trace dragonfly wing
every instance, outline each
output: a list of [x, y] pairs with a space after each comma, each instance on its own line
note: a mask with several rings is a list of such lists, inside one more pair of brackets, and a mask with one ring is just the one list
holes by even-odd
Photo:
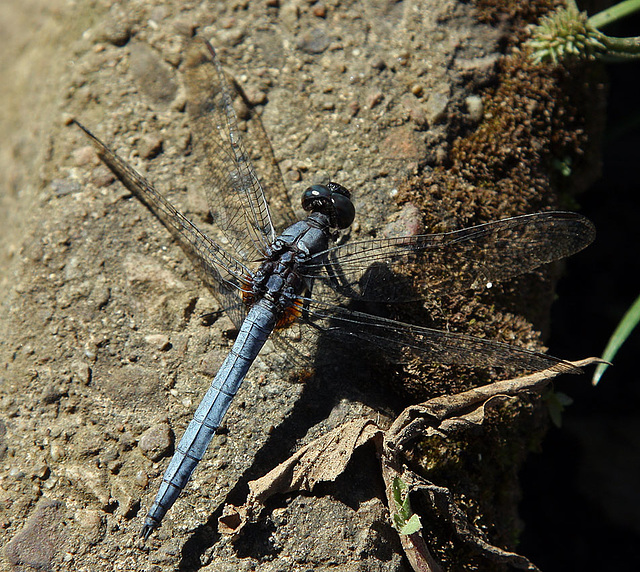
[[538, 371], [551, 368], [557, 371], [574, 373], [578, 371], [572, 364], [561, 359], [515, 346], [486, 339], [404, 323], [311, 300], [307, 301], [310, 322], [325, 334], [351, 340], [359, 344], [363, 342], [372, 344], [391, 356], [399, 356], [406, 349], [422, 354], [426, 362], [463, 365], [480, 368], [501, 367], [513, 368], [523, 371]]
[[83, 131], [96, 149], [101, 159], [114, 174], [166, 227], [190, 257], [202, 270], [207, 283], [227, 312], [236, 326], [240, 326], [246, 313], [241, 298], [241, 292], [251, 273], [245, 265], [228, 253], [183, 215], [166, 199], [157, 191], [149, 181], [123, 160], [79, 122], [75, 121], [76, 125]]
[[245, 146], [254, 164], [257, 168], [257, 173], [267, 196], [271, 219], [277, 235], [287, 228], [302, 219], [306, 213], [302, 212], [302, 216], [297, 216], [294, 212], [280, 168], [275, 156], [271, 142], [265, 130], [259, 114], [252, 106], [242, 88], [234, 79], [230, 78], [234, 89], [242, 101], [243, 112], [246, 117], [243, 124], [246, 128]]
[[220, 63], [212, 46], [203, 38], [196, 38], [189, 44], [183, 70], [187, 91], [187, 108], [190, 118], [190, 125], [195, 137], [196, 149], [206, 168], [201, 176], [213, 220], [242, 259], [253, 260], [264, 255], [276, 235], [263, 189], [242, 142], [230, 90]]
[[[307, 264], [309, 274], [318, 273], [318, 279], [341, 294], [356, 299], [386, 302], [401, 302], [423, 297], [411, 285], [398, 280], [398, 273], [415, 261], [420, 264], [420, 283], [426, 293], [436, 294], [475, 288], [486, 288], [497, 282], [528, 272], [542, 265], [578, 252], [591, 243], [595, 237], [594, 225], [587, 219], [576, 213], [556, 211], [519, 216], [446, 233], [357, 241], [338, 246], [319, 254]], [[421, 276], [424, 269], [426, 277]]]

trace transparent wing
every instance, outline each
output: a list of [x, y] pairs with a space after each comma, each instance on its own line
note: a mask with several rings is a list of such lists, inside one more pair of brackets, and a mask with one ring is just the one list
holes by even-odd
[[311, 300], [305, 300], [308, 308], [309, 320], [319, 334], [327, 335], [360, 344], [364, 342], [375, 346], [391, 357], [402, 355], [403, 350], [408, 348], [423, 355], [426, 362], [432, 363], [465, 365], [478, 368], [501, 367], [513, 368], [523, 371], [535, 371], [551, 368], [562, 372], [575, 373], [580, 371], [571, 364], [555, 357], [494, 341], [400, 322]]
[[242, 291], [251, 274], [250, 270], [242, 263], [219, 246], [183, 215], [153, 187], [151, 183], [117, 155], [80, 123], [75, 121], [76, 125], [84, 132], [96, 149], [101, 159], [114, 174], [164, 225], [172, 234], [190, 257], [201, 269], [208, 286], [212, 289], [234, 323], [238, 327], [242, 324], [246, 311], [241, 298]]
[[277, 235], [284, 230], [304, 217], [305, 213], [300, 217], [295, 214], [277, 161], [271, 143], [258, 114], [252, 107], [241, 86], [231, 78], [232, 84], [242, 101], [243, 107], [243, 113], [246, 117], [244, 124], [246, 130], [245, 145], [252, 161], [255, 166], [261, 182], [267, 196], [272, 222]]
[[202, 178], [213, 220], [242, 259], [255, 260], [263, 255], [276, 236], [265, 194], [243, 145], [229, 87], [212, 45], [202, 38], [195, 38], [188, 47], [184, 67], [184, 76], [187, 89], [187, 107], [190, 118], [190, 125], [195, 138], [196, 149], [204, 164]]
[[[519, 216], [447, 233], [358, 241], [334, 247], [314, 257], [304, 268], [310, 277], [317, 273], [316, 281], [345, 296], [356, 299], [386, 302], [398, 302], [418, 299], [427, 294], [435, 294], [470, 288], [486, 288], [495, 283], [530, 271], [541, 265], [574, 254], [589, 245], [595, 239], [595, 228], [589, 220], [576, 213], [556, 211]], [[418, 293], [411, 284], [403, 283], [397, 274], [416, 261], [420, 266], [420, 284], [424, 291]]]

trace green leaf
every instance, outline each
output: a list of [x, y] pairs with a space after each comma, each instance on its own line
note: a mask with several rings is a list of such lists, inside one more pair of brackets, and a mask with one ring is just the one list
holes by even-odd
[[422, 528], [419, 516], [412, 513], [409, 498], [409, 493], [407, 484], [400, 477], [395, 477], [392, 486], [393, 497], [395, 505], [395, 510], [393, 513], [393, 520], [394, 526], [399, 533], [403, 535], [413, 534]]
[[[602, 355], [602, 359], [608, 361], [612, 361], [619, 349], [629, 336], [640, 320], [640, 295], [625, 314], [612, 335]], [[592, 385], [597, 385], [604, 372], [607, 368], [609, 364], [599, 364], [596, 368], [592, 380]]]
[[413, 514], [411, 517], [402, 527], [398, 528], [398, 532], [403, 535], [408, 535], [413, 534], [419, 531], [422, 527], [421, 523], [420, 518], [417, 514]]

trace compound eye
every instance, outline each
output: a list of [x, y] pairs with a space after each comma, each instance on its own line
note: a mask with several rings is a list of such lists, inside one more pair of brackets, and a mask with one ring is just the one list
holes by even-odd
[[315, 212], [317, 211], [324, 212], [331, 203], [332, 201], [332, 193], [325, 185], [314, 185], [304, 190], [302, 198], [302, 207], [307, 212]]
[[333, 203], [335, 216], [335, 226], [340, 229], [348, 228], [353, 223], [355, 216], [355, 208], [349, 197], [342, 195], [344, 194], [333, 193], [331, 199]]
[[350, 194], [348, 190], [337, 183], [330, 182], [326, 185], [313, 185], [305, 190], [302, 197], [302, 205], [306, 212], [319, 212], [325, 214], [329, 217], [331, 228], [345, 229], [351, 225], [355, 216], [355, 208], [350, 199]]

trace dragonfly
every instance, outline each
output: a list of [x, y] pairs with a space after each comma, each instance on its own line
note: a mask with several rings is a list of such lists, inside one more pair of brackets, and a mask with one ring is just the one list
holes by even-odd
[[500, 280], [506, 280], [582, 250], [595, 239], [594, 224], [576, 212], [550, 211], [524, 215], [444, 233], [340, 241], [357, 214], [349, 190], [335, 182], [312, 185], [302, 193], [302, 206], [308, 216], [296, 222], [292, 206], [277, 195], [273, 199], [274, 209], [270, 209], [267, 194], [245, 148], [233, 104], [232, 91], [213, 46], [198, 35], [189, 43], [182, 69], [187, 90], [187, 113], [203, 168], [201, 182], [207, 196], [213, 225], [223, 238], [215, 240], [182, 214], [143, 176], [80, 123], [75, 122], [95, 148], [98, 156], [127, 189], [153, 213], [194, 261], [238, 331], [237, 338], [197, 408], [170, 461], [140, 533], [145, 541], [160, 524], [187, 484], [213, 438], [251, 366], [267, 339], [295, 326], [299, 329], [298, 340], [310, 340], [322, 335], [365, 343], [390, 353], [412, 350], [433, 363], [462, 364], [477, 367], [507, 367], [530, 371], [552, 368], [562, 372], [576, 372], [576, 367], [562, 359], [499, 342], [402, 322], [354, 309], [350, 301], [385, 303], [409, 302], [423, 297], [413, 289], [397, 288], [398, 272], [411, 261], [450, 269], [450, 275], [437, 275], [423, 286], [430, 296], [456, 290], [488, 288]]

